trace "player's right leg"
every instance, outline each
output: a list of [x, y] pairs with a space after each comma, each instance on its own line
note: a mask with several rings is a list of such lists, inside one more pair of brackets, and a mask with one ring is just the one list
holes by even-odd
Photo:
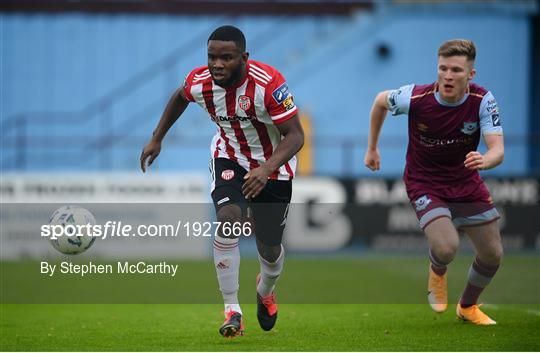
[[429, 247], [429, 257], [430, 261], [428, 287], [428, 301], [432, 309], [436, 312], [440, 313], [445, 311], [448, 305], [447, 284], [447, 265], [455, 258], [459, 244], [459, 236], [450, 218], [446, 217], [441, 217], [434, 220], [424, 228], [424, 232], [427, 238]]
[[428, 284], [428, 301], [432, 309], [436, 312], [440, 313], [445, 311], [448, 306], [447, 283], [447, 266], [455, 257], [459, 244], [459, 235], [451, 220], [451, 213], [445, 202], [433, 195], [429, 194], [423, 194], [422, 196], [412, 199], [411, 203], [415, 209], [420, 225], [424, 232], [428, 241], [430, 266], [428, 271], [429, 275]]
[[[213, 249], [214, 261], [219, 287], [223, 297], [225, 320], [219, 331], [222, 336], [227, 337], [233, 337], [243, 334], [242, 310], [241, 310], [238, 299], [239, 281], [240, 255], [238, 244], [240, 238], [236, 237], [224, 237], [223, 234], [218, 234], [213, 243]], [[219, 209], [217, 213], [217, 220], [222, 224], [227, 222], [232, 223], [241, 221], [242, 210], [238, 205], [230, 204]]]
[[238, 300], [240, 257], [238, 244], [240, 238], [223, 233], [225, 223], [230, 225], [242, 221], [246, 206], [246, 202], [241, 190], [242, 183], [245, 170], [235, 163], [226, 159], [219, 158], [212, 161], [211, 169], [213, 178], [212, 189], [212, 196], [216, 210], [217, 220], [221, 225], [218, 233], [213, 243], [213, 249], [214, 261], [219, 287], [223, 297], [225, 320], [219, 331], [223, 337], [234, 337], [243, 334], [244, 329], [241, 310]]

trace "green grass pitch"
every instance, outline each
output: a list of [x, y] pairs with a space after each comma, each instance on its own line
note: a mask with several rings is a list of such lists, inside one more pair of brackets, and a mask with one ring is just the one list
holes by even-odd
[[[39, 281], [39, 275], [21, 280], [19, 275], [35, 273], [35, 263], [2, 263], [2, 290], [0, 347], [2, 351], [305, 351], [540, 351], [539, 257], [530, 256], [507, 256], [500, 272], [481, 299], [486, 302], [485, 311], [498, 321], [497, 326], [479, 327], [458, 321], [452, 304], [444, 314], [433, 313], [425, 302], [427, 261], [424, 257], [331, 259], [289, 259], [278, 289], [280, 304], [279, 320], [273, 332], [264, 332], [258, 326], [253, 302], [256, 261], [246, 260], [242, 262], [241, 293], [246, 327], [246, 336], [231, 339], [219, 337], [218, 328], [223, 319], [212, 266], [206, 262], [180, 261], [183, 275], [175, 280], [160, 278], [151, 283], [122, 281], [106, 282], [106, 277], [71, 278], [48, 286]], [[73, 289], [72, 283], [85, 283], [81, 288], [94, 296], [108, 284], [115, 291], [132, 292], [138, 287], [135, 302], [161, 291], [180, 293], [190, 287], [197, 289], [202, 299], [197, 303], [192, 296], [182, 297], [175, 304], [166, 296], [160, 299], [169, 304], [123, 304], [116, 297], [109, 300], [113, 304], [105, 304], [96, 299], [93, 304], [30, 304], [32, 297], [17, 301], [6, 287], [16, 284], [16, 279], [23, 289], [28, 281], [28, 288], [40, 293], [61, 293], [65, 296], [77, 295], [79, 288]], [[464, 284], [470, 256], [456, 258], [449, 274], [450, 298], [458, 296]]]

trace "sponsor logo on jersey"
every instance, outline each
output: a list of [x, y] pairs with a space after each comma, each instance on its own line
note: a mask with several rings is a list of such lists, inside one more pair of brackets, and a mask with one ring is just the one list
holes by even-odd
[[251, 106], [251, 101], [249, 97], [245, 95], [241, 95], [240, 97], [239, 95], [238, 102], [239, 106], [242, 110], [247, 111]]
[[254, 116], [240, 116], [236, 115], [232, 116], [227, 116], [211, 115], [210, 113], [211, 120], [217, 123], [219, 122], [230, 121], [250, 121], [256, 119], [256, 117]]
[[290, 96], [284, 100], [282, 104], [287, 111], [292, 109], [296, 106], [295, 105], [293, 101], [293, 98], [294, 97]]
[[428, 196], [429, 195], [424, 195], [416, 200], [415, 203], [415, 210], [419, 212], [425, 209], [432, 201]]
[[221, 174], [221, 178], [228, 181], [232, 179], [232, 177], [233, 179], [235, 174], [233, 170], [227, 169], [228, 170], [224, 170]]
[[492, 121], [493, 126], [501, 126], [500, 117], [498, 113], [496, 113], [491, 115]]
[[427, 125], [422, 123], [418, 123], [417, 125], [417, 129], [423, 132], [427, 132], [428, 128], [428, 126]]
[[471, 135], [477, 131], [478, 129], [478, 122], [464, 122], [463, 128], [460, 131], [467, 135]]
[[273, 91], [272, 95], [275, 101], [279, 104], [283, 103], [290, 95], [290, 93], [288, 89], [287, 83], [283, 83], [283, 84]]
[[450, 139], [443, 139], [433, 138], [427, 137], [423, 135], [420, 135], [419, 142], [423, 145], [427, 147], [441, 146], [458, 145], [465, 145], [470, 144], [474, 142], [474, 138], [471, 136], [466, 136], [458, 138]]

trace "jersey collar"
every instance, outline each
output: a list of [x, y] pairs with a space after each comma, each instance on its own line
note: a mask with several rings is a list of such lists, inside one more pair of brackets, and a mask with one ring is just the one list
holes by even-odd
[[451, 107], [455, 107], [460, 105], [464, 103], [468, 97], [469, 95], [470, 87], [471, 86], [467, 85], [467, 89], [465, 95], [459, 101], [455, 102], [448, 102], [444, 100], [440, 97], [438, 83], [436, 83], [435, 92], [434, 96], [438, 103], [444, 106]]

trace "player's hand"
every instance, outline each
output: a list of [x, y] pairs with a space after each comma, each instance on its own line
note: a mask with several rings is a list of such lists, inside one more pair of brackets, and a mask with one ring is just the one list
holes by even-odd
[[480, 170], [485, 169], [485, 161], [484, 156], [480, 153], [476, 151], [470, 151], [466, 156], [466, 158], [464, 164], [467, 169], [476, 170]]
[[366, 152], [364, 159], [364, 163], [366, 167], [373, 171], [376, 171], [380, 169], [380, 155], [378, 149], [373, 149], [375, 150], [368, 149]]
[[[161, 148], [161, 142], [153, 140], [151, 140], [144, 148], [141, 155], [140, 160], [141, 171], [146, 172], [146, 165], [150, 166], [157, 157], [159, 155]], [[148, 159], [148, 163], [147, 165], [147, 161]]]
[[268, 178], [273, 171], [269, 171], [264, 165], [250, 171], [245, 175], [244, 179], [245, 181], [242, 188], [243, 193], [246, 199], [251, 199], [257, 197], [264, 188], [267, 182]]

